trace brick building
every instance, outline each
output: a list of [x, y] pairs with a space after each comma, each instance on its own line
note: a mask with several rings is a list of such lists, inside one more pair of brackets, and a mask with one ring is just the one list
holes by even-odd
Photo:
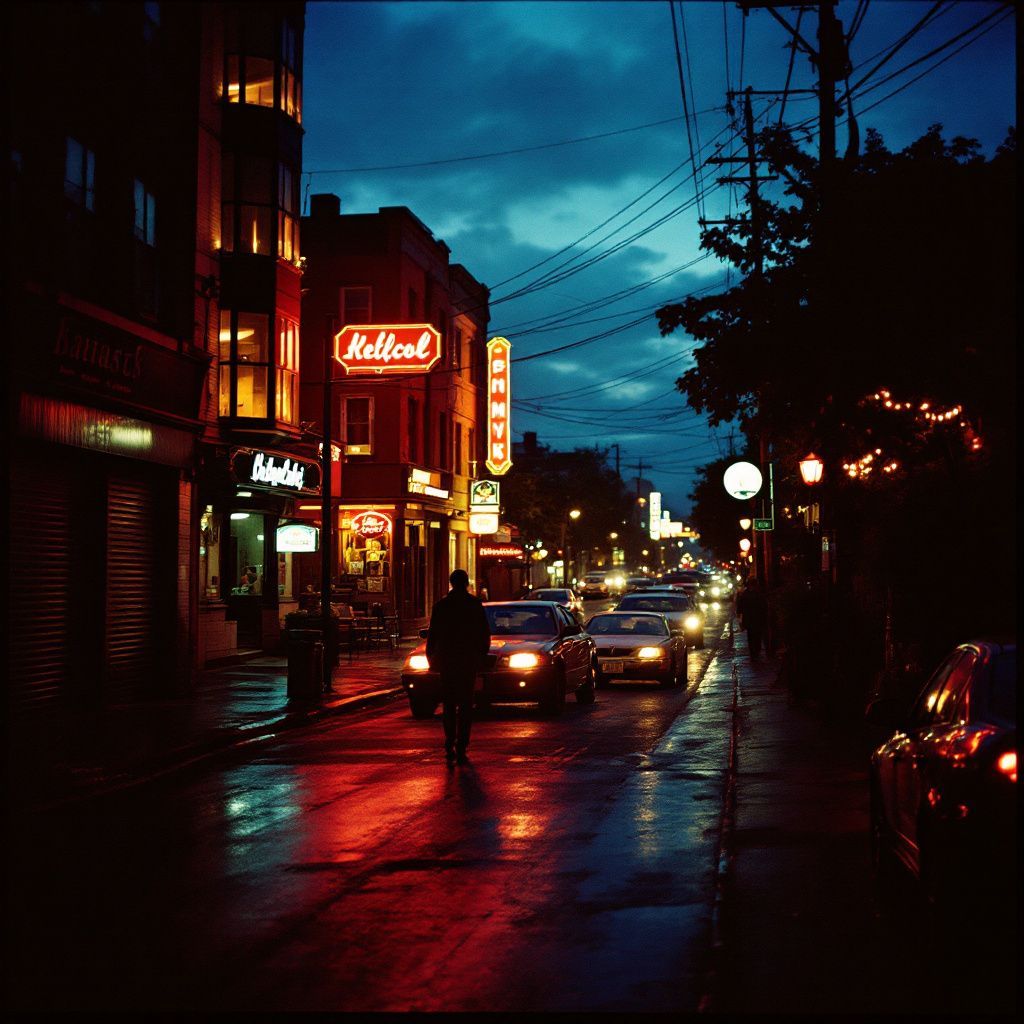
[[[302, 418], [319, 424], [322, 419], [323, 352], [334, 331], [347, 324], [430, 324], [440, 333], [442, 357], [430, 372], [410, 375], [347, 376], [344, 367], [333, 363], [332, 432], [344, 449], [343, 489], [335, 524], [335, 582], [359, 604], [379, 603], [400, 616], [403, 631], [425, 622], [434, 601], [447, 592], [449, 571], [460, 566], [475, 577], [475, 545], [468, 531], [468, 484], [482, 466], [485, 358], [489, 292], [463, 266], [450, 263], [448, 247], [406, 207], [384, 208], [373, 214], [342, 214], [336, 195], [313, 195], [310, 215], [302, 220], [303, 244], [309, 266], [303, 279]], [[364, 536], [361, 513], [373, 512], [373, 536]]]

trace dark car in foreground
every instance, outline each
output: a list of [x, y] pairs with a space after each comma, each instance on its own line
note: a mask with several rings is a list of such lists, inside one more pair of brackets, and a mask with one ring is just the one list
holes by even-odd
[[870, 768], [872, 861], [878, 893], [884, 904], [891, 899], [900, 876], [912, 879], [931, 908], [968, 910], [971, 902], [994, 912], [1015, 894], [1018, 868], [1016, 853], [1017, 758], [1016, 745], [1016, 642], [984, 640], [960, 645], [945, 658], [909, 709], [898, 697], [878, 697], [867, 706], [867, 720], [895, 731], [872, 755]]
[[604, 686], [612, 679], [640, 679], [657, 681], [664, 687], [674, 687], [686, 679], [686, 643], [682, 634], [673, 632], [665, 616], [659, 613], [614, 611], [594, 615], [585, 626], [597, 647], [597, 686]]
[[[567, 693], [574, 692], [578, 703], [593, 703], [595, 694], [595, 657], [593, 641], [567, 609], [553, 602], [515, 601], [484, 603], [491, 634], [490, 648], [482, 674], [478, 677], [475, 704], [483, 708], [494, 702], [537, 702], [544, 712], [558, 714], [564, 706]], [[440, 676], [430, 668], [424, 640], [407, 658], [402, 669], [402, 682], [414, 718], [430, 718], [441, 702]]]

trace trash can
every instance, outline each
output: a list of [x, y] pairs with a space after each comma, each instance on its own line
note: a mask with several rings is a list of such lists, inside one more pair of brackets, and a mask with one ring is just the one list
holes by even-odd
[[323, 689], [323, 646], [319, 631], [294, 629], [289, 631], [287, 695], [289, 699], [320, 699]]

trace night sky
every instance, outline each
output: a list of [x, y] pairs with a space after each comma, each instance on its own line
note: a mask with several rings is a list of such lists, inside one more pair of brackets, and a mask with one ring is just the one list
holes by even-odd
[[[722, 167], [692, 168], [669, 3], [314, 3], [307, 4], [304, 100], [304, 189], [339, 194], [343, 212], [362, 213], [404, 204], [451, 248], [451, 257], [491, 288], [491, 335], [504, 334], [513, 344], [513, 436], [530, 429], [553, 448], [620, 444], [623, 478], [634, 477], [639, 458], [674, 517], [687, 514], [694, 467], [729, 453], [730, 427], [709, 428], [674, 388], [675, 378], [691, 364], [692, 338], [659, 335], [654, 309], [695, 291], [725, 288], [730, 268], [699, 251], [697, 184], [706, 218], [721, 218], [744, 207], [743, 187], [717, 184]], [[939, 122], [947, 136], [975, 136], [989, 156], [1015, 121], [1015, 20], [1003, 3], [869, 2], [843, 1], [836, 10], [847, 33], [859, 8], [863, 15], [851, 45], [853, 95], [862, 137], [874, 126], [891, 149], [902, 148]], [[727, 88], [782, 89], [787, 77], [789, 33], [765, 10], [744, 17], [736, 4], [685, 2], [675, 21], [691, 121], [689, 135], [704, 157], [741, 151], [725, 105]], [[783, 119], [791, 125], [817, 116], [817, 98], [798, 94], [788, 98]], [[816, 79], [806, 54], [796, 54], [790, 88], [809, 89]], [[934, 7], [932, 18], [858, 88], [855, 84]], [[757, 95], [754, 107], [759, 126], [780, 118], [779, 99]], [[800, 32], [816, 46], [817, 14], [807, 11]], [[986, 18], [983, 24], [920, 63], [915, 62]], [[848, 136], [840, 123], [836, 146], [842, 153]], [[781, 12], [793, 25], [798, 13], [787, 7]]]

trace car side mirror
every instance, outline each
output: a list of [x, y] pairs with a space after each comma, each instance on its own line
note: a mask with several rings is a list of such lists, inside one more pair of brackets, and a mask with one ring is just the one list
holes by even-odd
[[564, 625], [562, 633], [566, 636], [577, 635], [583, 631], [579, 625], [580, 624]]
[[896, 696], [881, 696], [873, 699], [869, 702], [865, 710], [865, 719], [870, 723], [892, 729], [898, 728], [905, 722], [907, 710], [905, 701]]
[[427, 639], [429, 636], [429, 628], [423, 628], [419, 630], [419, 637], [422, 639]]

